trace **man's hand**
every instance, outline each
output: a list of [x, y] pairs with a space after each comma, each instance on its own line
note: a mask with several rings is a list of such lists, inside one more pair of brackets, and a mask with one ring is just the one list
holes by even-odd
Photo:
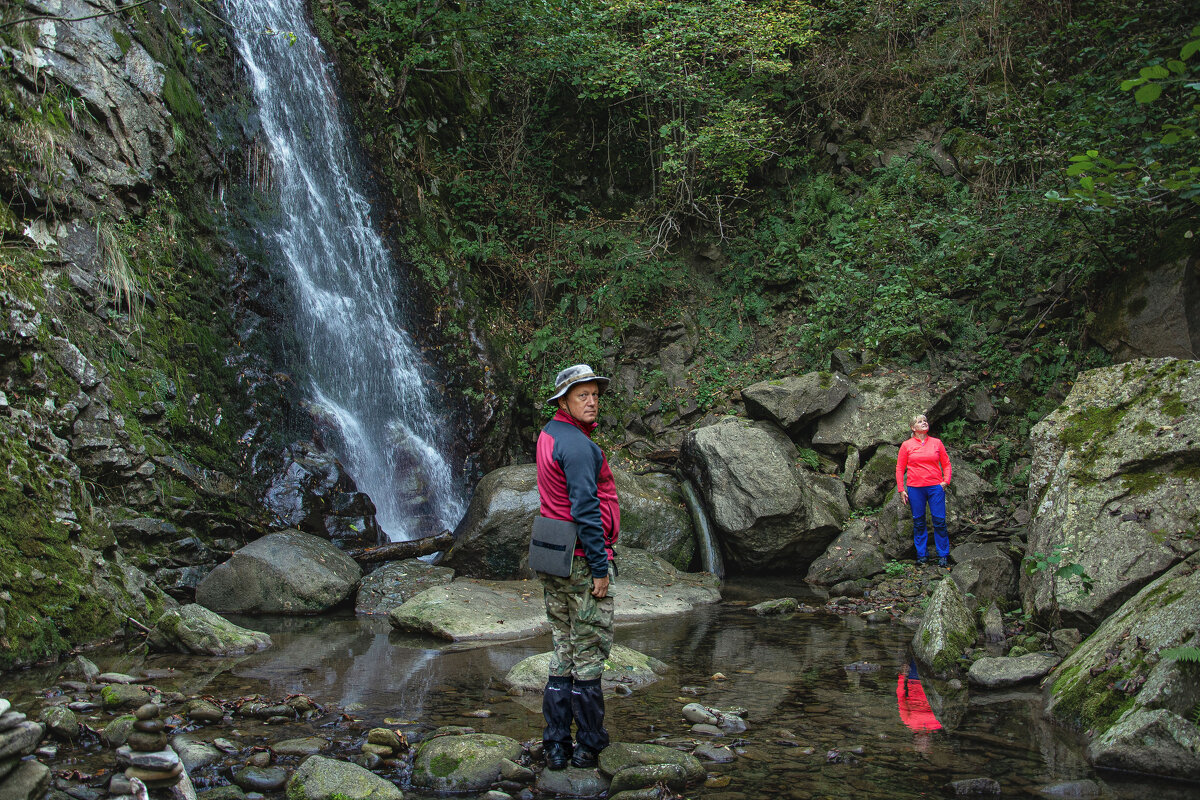
[[593, 577], [591, 593], [593, 597], [599, 599], [606, 598], [610, 579], [606, 576], [601, 578]]

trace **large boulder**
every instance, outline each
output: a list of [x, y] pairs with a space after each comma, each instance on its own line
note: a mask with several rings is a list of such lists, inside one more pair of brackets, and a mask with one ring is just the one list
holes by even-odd
[[852, 389], [852, 384], [843, 374], [826, 372], [811, 372], [804, 375], [764, 381], [744, 388], [741, 393], [748, 413], [752, 418], [772, 422], [787, 432], [794, 439], [814, 420], [834, 410]]
[[1041, 679], [1047, 674], [1062, 660], [1055, 653], [1037, 652], [1015, 657], [986, 657], [976, 660], [967, 671], [970, 684], [987, 688], [1001, 688]]
[[440, 792], [478, 792], [487, 790], [494, 783], [500, 780], [504, 760], [515, 761], [523, 755], [520, 743], [507, 737], [482, 732], [458, 735], [439, 735], [422, 742], [414, 756], [411, 781], [414, 787]]
[[403, 800], [403, 792], [392, 783], [355, 764], [316, 755], [312, 755], [304, 760], [288, 780], [286, 795], [291, 800]]
[[[1200, 686], [1195, 679], [1194, 664], [1161, 656], [1167, 648], [1200, 646], [1200, 554], [1194, 554], [1145, 587], [1106, 620], [1058, 667], [1047, 695], [1046, 712], [1053, 720], [1096, 733], [1088, 754], [1095, 764], [1190, 779], [1200, 777], [1200, 732], [1189, 720], [1200, 698]], [[1149, 751], [1157, 751], [1158, 755], [1150, 758]]]
[[820, 419], [812, 439], [813, 445], [832, 452], [841, 453], [851, 446], [861, 452], [871, 452], [881, 444], [898, 445], [911, 435], [910, 419], [917, 414], [925, 414], [932, 425], [956, 408], [961, 385], [947, 380], [935, 381], [926, 376], [918, 376], [896, 371], [858, 378], [855, 387], [834, 411]]
[[[455, 543], [440, 563], [467, 577], [501, 580], [535, 577], [527, 565], [530, 529], [540, 509], [535, 464], [501, 467], [485, 475], [476, 488], [465, 516], [455, 531]], [[690, 515], [675, 479], [661, 474], [637, 476], [614, 468], [614, 475], [621, 511], [620, 543], [647, 550], [665, 558], [680, 569], [688, 569], [695, 547]]]
[[197, 587], [196, 601], [213, 611], [237, 613], [313, 614], [323, 612], [344, 600], [357, 584], [362, 574], [358, 564], [329, 541], [298, 531], [285, 531], [265, 536], [236, 551], [229, 560], [215, 568]]
[[951, 576], [964, 594], [971, 597], [973, 606], [987, 605], [994, 600], [1005, 600], [1015, 594], [1017, 586], [1017, 572], [1008, 547], [993, 543], [969, 543], [952, 548], [951, 559], [954, 564]]
[[883, 553], [879, 521], [874, 518], [860, 518], [851, 521], [843, 532], [834, 541], [821, 556], [812, 563], [805, 578], [806, 582], [820, 585], [831, 586], [843, 581], [869, 577], [884, 571], [887, 559]]
[[455, 575], [454, 570], [443, 566], [432, 565], [420, 559], [415, 558], [386, 563], [361, 579], [356, 598], [355, 609], [358, 614], [386, 614], [427, 588], [451, 583]]
[[376, 508], [369, 497], [360, 491], [334, 455], [308, 442], [298, 442], [288, 446], [284, 452], [284, 464], [278, 471], [265, 492], [264, 505], [271, 514], [274, 527], [295, 529], [332, 539], [347, 548], [375, 546], [382, 538], [376, 519]]
[[670, 764], [679, 766], [683, 771], [685, 781], [691, 783], [702, 780], [705, 774], [704, 766], [695, 756], [661, 745], [637, 743], [613, 742], [600, 754], [599, 767], [602, 772], [611, 776], [633, 767]]
[[1059, 569], [1045, 568], [1021, 575], [1023, 607], [1047, 618], [1057, 617], [1062, 626], [1090, 631], [1136, 592], [1200, 546], [1195, 532], [1200, 524], [1200, 483], [1196, 466], [1200, 458], [1200, 363], [1158, 358], [1083, 372], [1077, 379], [1066, 401], [1034, 428], [1031, 437], [1034, 452], [1028, 500], [1034, 512], [1028, 529], [1027, 556], [1033, 564], [1057, 556], [1059, 566], [1075, 564], [1092, 580], [1088, 590], [1080, 576], [1058, 575]]
[[[994, 489], [968, 466], [951, 455], [953, 470], [953, 479], [946, 492], [947, 518], [947, 527], [952, 547], [957, 542], [961, 525], [976, 516]], [[890, 558], [911, 558], [915, 555], [911, 509], [903, 503], [898, 493], [894, 491], [894, 476], [891, 494], [881, 512], [874, 516], [880, 520], [881, 539], [885, 554]], [[933, 526], [929, 524], [928, 555], [934, 555]]]
[[851, 505], [856, 508], [872, 508], [885, 504], [896, 492], [895, 474], [899, 452], [898, 447], [882, 444], [854, 476], [850, 498]]
[[802, 571], [818, 557], [839, 533], [850, 512], [843, 483], [836, 476], [822, 475], [801, 467], [798, 449], [775, 424], [730, 417], [687, 434], [681, 452], [681, 465], [696, 483], [716, 525], [728, 563], [742, 571]]
[[959, 659], [965, 650], [974, 644], [977, 634], [974, 618], [966, 606], [963, 596], [953, 580], [947, 578], [940, 581], [930, 597], [930, 601], [912, 641], [912, 649], [919, 662], [933, 668], [937, 674], [948, 674], [957, 668]]
[[1200, 257], [1193, 253], [1181, 255], [1119, 277], [1110, 285], [1108, 294], [1098, 314], [1092, 334], [1117, 361], [1148, 357], [1194, 358], [1200, 350]]
[[[491, 641], [527, 638], [548, 632], [542, 586], [539, 580], [493, 581], [459, 578], [447, 585], [428, 588], [388, 613], [392, 626], [402, 631], [424, 634], [449, 641]], [[618, 573], [614, 580], [614, 619], [619, 622], [635, 621], [688, 612], [698, 605], [720, 601], [719, 579], [707, 573], [683, 573], [653, 554], [617, 545], [616, 552]]]
[[221, 656], [238, 655], [257, 651], [271, 647], [272, 641], [268, 634], [238, 626], [203, 606], [194, 603], [166, 610], [156, 623], [148, 639], [151, 649], [201, 655]]

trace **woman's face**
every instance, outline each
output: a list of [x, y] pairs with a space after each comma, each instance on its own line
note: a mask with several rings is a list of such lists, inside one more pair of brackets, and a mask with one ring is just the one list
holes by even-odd
[[912, 430], [915, 435], [924, 435], [928, 433], [929, 429], [929, 425], [926, 418], [923, 416], [918, 416], [912, 425]]

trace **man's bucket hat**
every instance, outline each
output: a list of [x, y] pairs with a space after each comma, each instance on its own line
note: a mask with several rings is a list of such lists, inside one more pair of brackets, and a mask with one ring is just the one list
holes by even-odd
[[564, 396], [571, 387], [579, 383], [593, 381], [598, 383], [599, 393], [604, 394], [611, 379], [596, 374], [588, 364], [578, 364], [566, 368], [559, 372], [555, 380], [555, 387], [556, 391], [546, 402], [552, 402]]

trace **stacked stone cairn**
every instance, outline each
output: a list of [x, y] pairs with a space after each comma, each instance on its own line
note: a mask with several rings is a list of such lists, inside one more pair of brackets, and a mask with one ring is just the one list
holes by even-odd
[[126, 767], [124, 776], [131, 781], [136, 777], [149, 789], [172, 787], [180, 781], [184, 770], [183, 764], [174, 750], [168, 746], [163, 722], [160, 718], [160, 709], [157, 704], [148, 703], [138, 708], [135, 713], [137, 720], [127, 742], [116, 750], [118, 762]]
[[407, 742], [401, 735], [394, 731], [386, 728], [379, 727], [371, 729], [368, 733], [366, 740], [361, 747], [362, 754], [359, 758], [355, 759], [356, 763], [369, 769], [376, 769], [407, 751]]
[[34, 759], [24, 759], [36, 750], [45, 733], [45, 728], [42, 724], [28, 720], [25, 714], [12, 709], [8, 699], [0, 698], [0, 796], [6, 800], [36, 800], [44, 795], [50, 784], [51, 774], [49, 768]]

